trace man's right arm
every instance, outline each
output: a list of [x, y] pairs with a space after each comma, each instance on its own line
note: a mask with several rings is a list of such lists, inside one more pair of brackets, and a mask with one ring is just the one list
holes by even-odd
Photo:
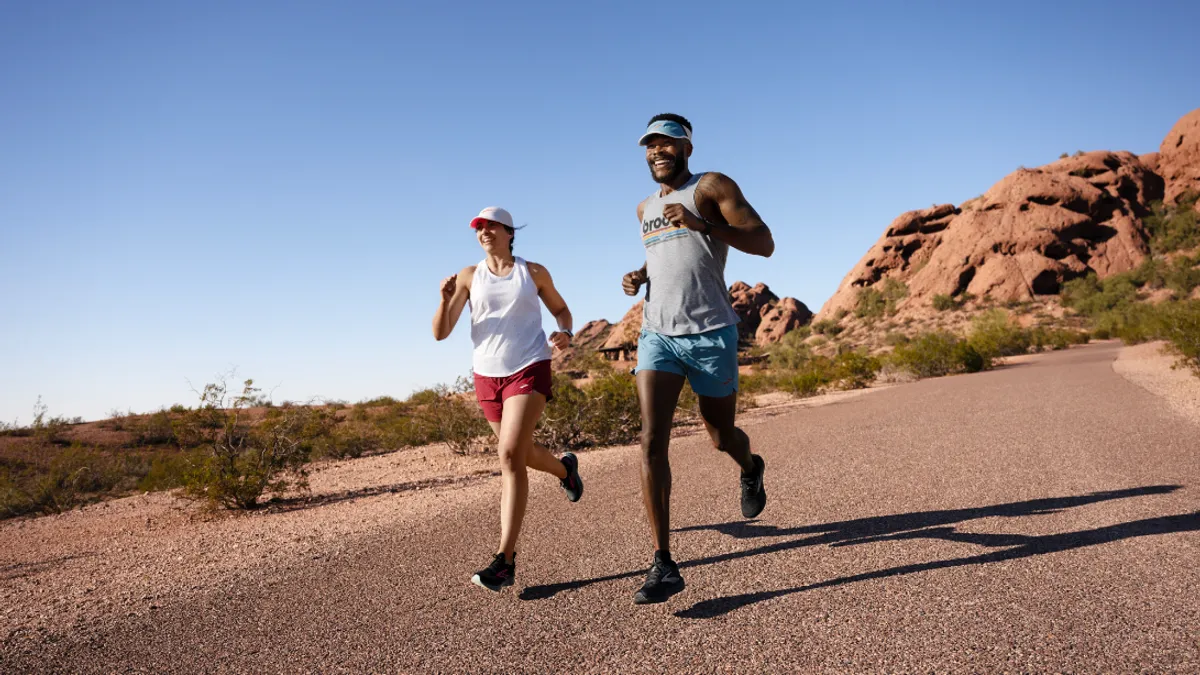
[[[648, 277], [645, 262], [640, 269], [630, 272], [624, 275], [622, 281], [622, 288], [626, 295], [633, 296], [637, 294], [639, 289], [642, 284], [646, 283]], [[645, 200], [637, 206], [637, 216], [639, 225], [642, 221], [644, 212]]]

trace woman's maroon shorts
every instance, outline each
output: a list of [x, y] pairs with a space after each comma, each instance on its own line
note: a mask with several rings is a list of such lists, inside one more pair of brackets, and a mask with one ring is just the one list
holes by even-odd
[[474, 379], [477, 398], [487, 419], [492, 422], [501, 422], [504, 401], [510, 397], [536, 392], [544, 395], [548, 402], [552, 397], [552, 374], [550, 360], [538, 361], [513, 374], [502, 377], [492, 377], [475, 374]]

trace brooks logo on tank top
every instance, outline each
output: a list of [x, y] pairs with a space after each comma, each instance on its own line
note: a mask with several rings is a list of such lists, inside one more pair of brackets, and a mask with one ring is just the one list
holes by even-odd
[[525, 260], [515, 256], [513, 268], [508, 275], [501, 277], [492, 273], [484, 260], [476, 266], [470, 290], [471, 336], [474, 344], [473, 357], [473, 369], [476, 374], [489, 377], [504, 377], [515, 373], [534, 363], [551, 358], [550, 348], [542, 328], [542, 317], [537, 288], [531, 277]]
[[698, 334], [738, 323], [739, 319], [731, 304], [724, 274], [729, 245], [695, 231], [672, 225], [663, 216], [663, 207], [668, 204], [679, 203], [696, 216], [700, 216], [695, 203], [695, 189], [703, 174], [696, 174], [682, 187], [664, 196], [658, 191], [644, 203], [641, 227], [642, 240], [646, 250], [647, 288], [643, 314], [643, 329], [670, 336]]

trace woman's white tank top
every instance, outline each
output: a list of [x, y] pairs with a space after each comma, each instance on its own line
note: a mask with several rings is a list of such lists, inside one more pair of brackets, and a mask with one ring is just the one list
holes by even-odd
[[480, 376], [503, 377], [513, 374], [536, 362], [551, 359], [551, 350], [542, 326], [542, 315], [538, 292], [524, 259], [515, 256], [513, 268], [507, 276], [499, 277], [491, 272], [485, 260], [476, 266], [470, 290], [471, 334], [474, 345], [473, 356], [473, 370]]

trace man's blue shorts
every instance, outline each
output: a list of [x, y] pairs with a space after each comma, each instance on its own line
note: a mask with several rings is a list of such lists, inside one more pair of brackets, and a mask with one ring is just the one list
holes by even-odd
[[668, 336], [643, 329], [639, 335], [636, 371], [648, 370], [668, 372], [686, 376], [693, 390], [697, 395], [714, 398], [726, 397], [738, 391], [738, 332], [736, 324], [694, 335]]

